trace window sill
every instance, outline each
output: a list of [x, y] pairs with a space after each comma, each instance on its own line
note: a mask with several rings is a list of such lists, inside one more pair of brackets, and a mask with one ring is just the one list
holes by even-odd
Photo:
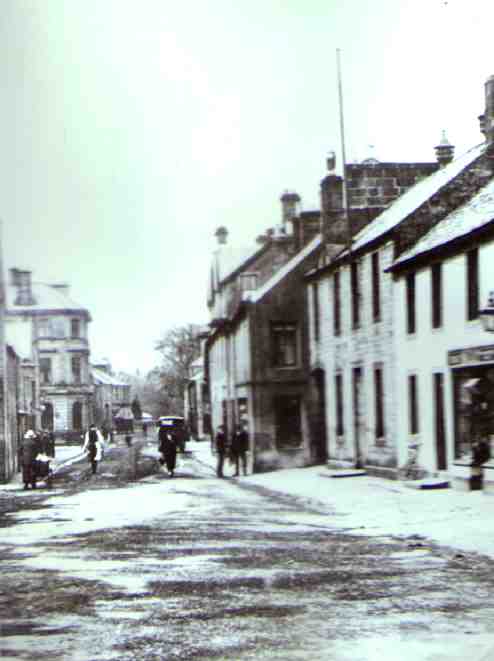
[[380, 438], [375, 438], [375, 446], [378, 447], [385, 447], [386, 445], [386, 438], [384, 437], [378, 437]]

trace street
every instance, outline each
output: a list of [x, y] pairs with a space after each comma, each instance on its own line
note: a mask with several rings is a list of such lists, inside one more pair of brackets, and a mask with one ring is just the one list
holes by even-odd
[[208, 659], [230, 660], [257, 659], [314, 659], [370, 661], [392, 659], [434, 660], [469, 659], [486, 661], [492, 657], [493, 641], [489, 634], [494, 612], [493, 561], [486, 557], [436, 545], [412, 535], [406, 540], [384, 535], [370, 536], [352, 534], [328, 506], [281, 494], [245, 480], [215, 479], [212, 469], [192, 454], [180, 457], [176, 479], [160, 473], [120, 488], [97, 488], [97, 480], [83, 489], [56, 490], [52, 496], [40, 490], [22, 496], [23, 508], [0, 519], [1, 536], [0, 658], [5, 659], [41, 659], [78, 661]]

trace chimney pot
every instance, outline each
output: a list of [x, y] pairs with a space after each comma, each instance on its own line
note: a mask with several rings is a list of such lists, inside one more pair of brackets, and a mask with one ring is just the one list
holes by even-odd
[[215, 234], [218, 244], [223, 245], [227, 243], [228, 231], [225, 226], [221, 226], [216, 230]]
[[[285, 227], [292, 219], [298, 215], [300, 210], [299, 207], [301, 200], [300, 196], [294, 191], [286, 191], [281, 195], [280, 199], [282, 206], [282, 222]], [[289, 233], [291, 228], [286, 228]]]
[[441, 167], [443, 167], [452, 161], [454, 157], [454, 146], [450, 144], [446, 136], [446, 133], [443, 129], [440, 144], [435, 147], [436, 156], [437, 160]]

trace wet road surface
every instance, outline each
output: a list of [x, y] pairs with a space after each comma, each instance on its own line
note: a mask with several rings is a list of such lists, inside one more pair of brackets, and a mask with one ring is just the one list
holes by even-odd
[[[434, 546], [421, 539], [368, 538], [344, 529], [336, 512], [250, 485], [242, 480], [216, 480], [211, 471], [191, 457], [183, 461], [175, 480], [161, 474], [125, 488], [57, 496], [8, 518], [1, 530], [0, 658], [86, 661], [135, 660], [144, 661], [202, 659], [237, 660], [252, 659], [316, 659], [364, 661], [394, 659], [464, 659], [465, 644], [482, 659], [494, 620], [494, 564], [487, 558]], [[413, 648], [413, 657], [402, 653]]]

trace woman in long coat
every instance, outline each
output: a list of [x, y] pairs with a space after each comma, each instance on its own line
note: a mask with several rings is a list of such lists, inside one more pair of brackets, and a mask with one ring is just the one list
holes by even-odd
[[159, 439], [159, 450], [162, 455], [163, 459], [162, 463], [165, 463], [170, 477], [173, 477], [176, 463], [177, 445], [173, 432], [164, 425], [160, 426], [158, 437]]
[[38, 438], [33, 430], [28, 430], [25, 434], [20, 449], [20, 461], [22, 468], [22, 477], [24, 485], [24, 489], [28, 489], [29, 483], [33, 489], [36, 489], [36, 458], [40, 450], [40, 446]]

